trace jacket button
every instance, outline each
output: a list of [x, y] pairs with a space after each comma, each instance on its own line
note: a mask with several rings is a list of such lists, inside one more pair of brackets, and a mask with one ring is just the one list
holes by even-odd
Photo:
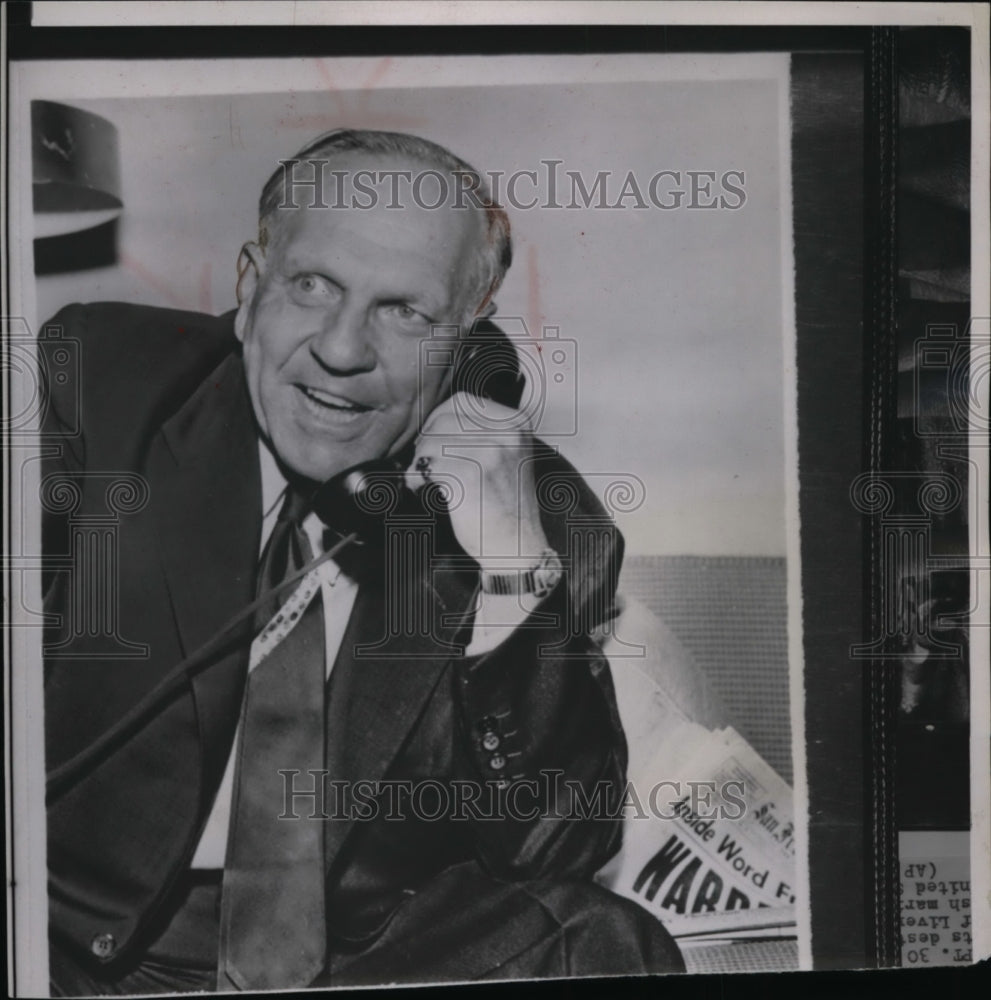
[[487, 751], [495, 751], [500, 745], [500, 737], [494, 732], [488, 732], [483, 736], [482, 743], [482, 747]]
[[90, 947], [93, 954], [97, 957], [103, 959], [111, 957], [117, 951], [117, 944], [114, 935], [110, 933], [97, 933], [92, 939]]
[[502, 770], [506, 764], [506, 758], [500, 754], [495, 754], [490, 758], [489, 763], [490, 768], [494, 770]]

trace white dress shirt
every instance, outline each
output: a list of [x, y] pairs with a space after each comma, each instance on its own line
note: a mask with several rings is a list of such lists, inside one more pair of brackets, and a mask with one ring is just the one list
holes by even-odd
[[[342, 572], [332, 559], [316, 568], [320, 578], [325, 628], [325, 663], [328, 678], [338, 654], [341, 642], [349, 621], [357, 591], [357, 584]], [[239, 724], [225, 771], [210, 814], [191, 863], [192, 868], [224, 868], [240, 731]], [[269, 450], [260, 442], [263, 517], [259, 558], [276, 522], [287, 484]], [[316, 514], [310, 514], [302, 524], [315, 554], [324, 551], [323, 526]], [[249, 663], [249, 671], [257, 664], [253, 655]]]
[[[530, 595], [492, 595], [479, 592], [471, 640], [465, 651], [470, 656], [480, 655], [498, 646], [540, 602]], [[320, 580], [325, 627], [325, 664], [328, 678], [336, 660], [352, 611], [357, 592], [357, 583], [346, 575], [332, 559], [317, 567]], [[223, 777], [191, 864], [196, 869], [224, 868], [240, 731], [239, 725]], [[287, 484], [274, 458], [264, 443], [259, 442], [261, 473], [263, 518], [259, 558], [276, 522]], [[315, 554], [324, 551], [324, 527], [316, 514], [310, 514], [302, 524]], [[256, 665], [256, 655], [251, 655], [249, 671]]]

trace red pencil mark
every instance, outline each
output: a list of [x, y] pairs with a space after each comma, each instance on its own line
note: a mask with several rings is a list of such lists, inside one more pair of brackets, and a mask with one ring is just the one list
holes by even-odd
[[396, 114], [392, 109], [375, 109], [378, 85], [392, 69], [392, 58], [383, 58], [375, 62], [362, 82], [357, 87], [340, 88], [330, 67], [325, 60], [317, 58], [314, 63], [325, 84], [327, 95], [335, 106], [335, 111], [328, 113], [289, 116], [280, 120], [279, 124], [285, 127], [327, 131], [333, 128], [346, 126], [387, 130], [403, 130], [422, 126], [427, 120], [420, 117]]
[[243, 140], [241, 134], [240, 126], [235, 126], [234, 121], [234, 114], [233, 103], [229, 101], [228, 108], [228, 117], [229, 137], [230, 143], [232, 147], [237, 146], [243, 150], [244, 146]]
[[[200, 272], [197, 296], [190, 294], [178, 294], [172, 286], [158, 276], [149, 268], [132, 256], [121, 252], [120, 257], [121, 268], [132, 273], [162, 296], [171, 304], [184, 309], [192, 308], [194, 301], [199, 310], [206, 313], [213, 313], [212, 294], [212, 266], [210, 262], [204, 263]], [[179, 332], [183, 334], [184, 330], [180, 328]]]
[[342, 94], [338, 90], [337, 85], [329, 68], [324, 60], [319, 58], [314, 61], [318, 71], [323, 78], [327, 90], [331, 99], [338, 107], [338, 114], [344, 115], [345, 107]]
[[371, 72], [365, 82], [365, 88], [371, 88], [387, 75], [391, 68], [392, 59], [388, 57], [384, 57], [374, 64]]
[[386, 131], [397, 131], [412, 130], [429, 126], [430, 120], [424, 117], [395, 115], [376, 112], [345, 111], [339, 114], [322, 113], [278, 118], [277, 123], [281, 128], [305, 130], [319, 134], [339, 127], [374, 128]]
[[126, 254], [120, 253], [120, 263], [122, 268], [131, 272], [163, 296], [173, 304], [184, 307], [188, 306], [188, 300], [176, 294], [174, 290], [156, 276], [147, 268], [137, 260]]

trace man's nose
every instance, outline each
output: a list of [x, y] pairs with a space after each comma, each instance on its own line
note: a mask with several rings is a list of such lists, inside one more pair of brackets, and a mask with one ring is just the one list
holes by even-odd
[[356, 305], [332, 312], [325, 319], [320, 330], [311, 338], [310, 351], [322, 366], [330, 372], [346, 374], [371, 370], [375, 364], [375, 354], [372, 339], [372, 329], [365, 309]]

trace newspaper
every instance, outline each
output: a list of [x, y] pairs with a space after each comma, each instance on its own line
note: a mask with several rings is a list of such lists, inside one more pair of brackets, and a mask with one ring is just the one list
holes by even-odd
[[683, 947], [694, 943], [795, 936], [795, 831], [791, 788], [732, 727], [712, 730], [683, 719], [671, 728], [650, 762], [631, 770], [622, 853], [597, 876], [602, 885], [636, 902], [659, 918]]

